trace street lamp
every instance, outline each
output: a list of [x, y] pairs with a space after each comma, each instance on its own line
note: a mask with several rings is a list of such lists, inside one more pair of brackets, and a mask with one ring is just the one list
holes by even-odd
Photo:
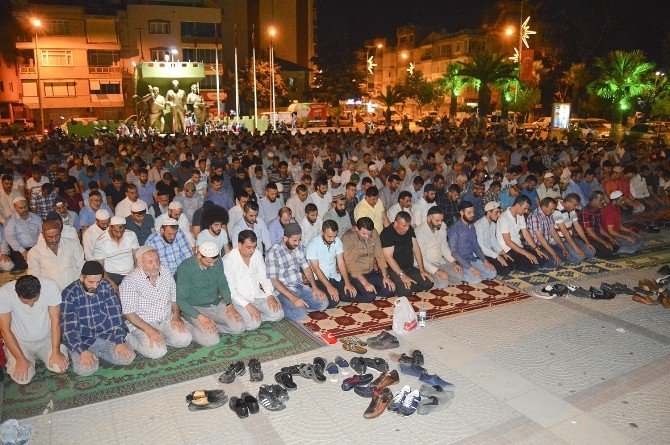
[[507, 27], [504, 32], [505, 34], [505, 36], [510, 37], [514, 35], [515, 31], [515, 30], [514, 26], [511, 26], [511, 25]]
[[43, 137], [44, 134], [44, 115], [41, 94], [39, 62], [40, 57], [39, 52], [38, 39], [38, 35], [37, 31], [42, 25], [41, 20], [33, 17], [30, 21], [34, 28], [35, 36], [35, 64], [37, 80], [37, 90], [38, 102], [40, 113], [40, 130]]
[[407, 51], [403, 51], [401, 54], [402, 59], [408, 59], [409, 55]]
[[267, 30], [268, 34], [270, 38], [270, 54], [272, 94], [272, 119], [273, 131], [276, 131], [276, 109], [275, 86], [275, 76], [274, 53], [274, 48], [273, 41], [277, 34], [277, 29], [274, 25], [270, 25]]
[[177, 53], [178, 55], [178, 50], [176, 48], [172, 48], [170, 52], [171, 54], [171, 62], [174, 62], [174, 57]]
[[377, 48], [380, 49], [384, 48], [383, 47], [383, 45], [381, 42], [377, 44]]

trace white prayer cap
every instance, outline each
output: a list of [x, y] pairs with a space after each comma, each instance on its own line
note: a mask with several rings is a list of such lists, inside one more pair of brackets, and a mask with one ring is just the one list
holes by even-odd
[[100, 209], [96, 211], [95, 216], [96, 220], [100, 220], [102, 221], [110, 219], [110, 212], [105, 209]]
[[182, 205], [178, 202], [177, 201], [173, 201], [169, 204], [168, 209], [173, 210], [180, 210], [182, 209]]
[[201, 244], [198, 248], [198, 252], [205, 257], [213, 258], [218, 256], [220, 252], [216, 244], [210, 241], [206, 241]]
[[111, 218], [110, 225], [126, 225], [126, 221], [125, 218], [118, 216], [114, 216]]

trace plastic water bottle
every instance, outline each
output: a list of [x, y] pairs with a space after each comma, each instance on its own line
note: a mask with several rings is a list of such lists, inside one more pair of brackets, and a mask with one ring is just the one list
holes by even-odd
[[426, 325], [426, 310], [425, 305], [422, 304], [420, 307], [419, 314], [419, 326], [421, 327], [425, 327]]

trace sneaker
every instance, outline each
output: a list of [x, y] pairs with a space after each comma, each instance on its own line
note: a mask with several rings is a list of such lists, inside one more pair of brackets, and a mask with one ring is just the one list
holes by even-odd
[[412, 388], [408, 385], [404, 385], [401, 389], [395, 396], [391, 403], [389, 404], [387, 409], [391, 411], [398, 411], [402, 405], [405, 398], [408, 394], [412, 392]]
[[418, 390], [413, 390], [404, 397], [402, 404], [398, 410], [399, 413], [405, 416], [413, 414], [416, 410], [421, 400], [421, 397]]
[[400, 371], [404, 374], [416, 377], [419, 377], [426, 372], [425, 368], [422, 367], [416, 364], [404, 364], [400, 363], [399, 366]]
[[431, 375], [425, 372], [419, 376], [419, 380], [424, 383], [426, 383], [432, 386], [438, 386], [443, 389], [448, 390], [455, 386], [451, 383], [446, 381], [436, 375]]

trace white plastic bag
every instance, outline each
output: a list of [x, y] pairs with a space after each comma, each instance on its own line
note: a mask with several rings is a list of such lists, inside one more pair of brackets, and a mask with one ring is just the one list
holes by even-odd
[[412, 305], [406, 297], [400, 297], [395, 300], [394, 304], [395, 306], [393, 316], [393, 326], [392, 324], [393, 331], [397, 334], [402, 334], [414, 331], [418, 326], [417, 316], [413, 309]]

